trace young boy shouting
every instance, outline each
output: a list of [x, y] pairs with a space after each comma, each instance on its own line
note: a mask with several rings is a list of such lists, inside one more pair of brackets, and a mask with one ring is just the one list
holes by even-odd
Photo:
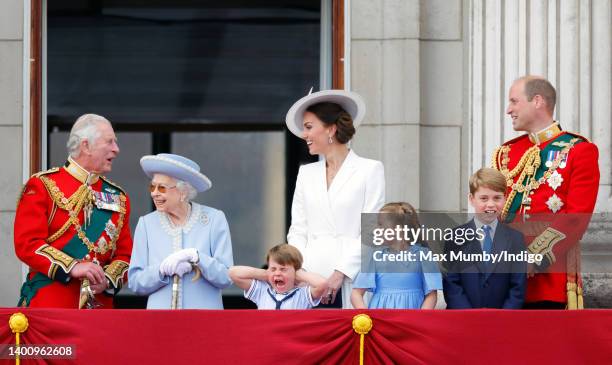
[[[255, 303], [259, 309], [309, 309], [319, 304], [322, 296], [327, 290], [327, 280], [318, 274], [307, 272], [301, 268], [303, 261], [302, 255], [297, 248], [287, 244], [281, 244], [271, 248], [268, 252], [266, 259], [268, 266], [266, 270], [245, 266], [234, 266], [230, 268], [229, 274], [234, 284], [245, 291], [245, 297]], [[306, 283], [306, 286], [296, 286], [300, 283]]]

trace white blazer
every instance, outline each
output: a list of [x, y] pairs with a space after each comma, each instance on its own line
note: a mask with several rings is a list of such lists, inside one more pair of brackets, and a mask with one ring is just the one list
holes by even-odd
[[298, 175], [292, 205], [292, 220], [287, 239], [288, 243], [298, 248], [304, 257], [304, 268], [328, 278], [336, 269], [347, 276], [343, 284], [343, 306], [350, 309], [350, 293], [352, 281], [359, 272], [361, 263], [361, 213], [377, 213], [385, 202], [385, 181], [383, 164], [379, 161], [359, 157], [351, 149], [328, 190], [326, 179], [325, 160], [301, 166]]

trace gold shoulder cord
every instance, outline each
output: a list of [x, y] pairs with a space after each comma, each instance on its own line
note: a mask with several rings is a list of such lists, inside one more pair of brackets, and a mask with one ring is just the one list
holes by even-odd
[[[105, 247], [101, 248], [89, 240], [83, 230], [78, 218], [80, 212], [85, 204], [93, 202], [93, 194], [87, 185], [82, 185], [70, 198], [66, 198], [54, 181], [43, 176], [40, 177], [50, 194], [52, 199], [57, 206], [62, 209], [68, 211], [69, 217], [68, 221], [56, 232], [46, 239], [47, 243], [53, 242], [64, 234], [72, 224], [75, 228], [78, 236], [90, 251], [97, 253], [104, 254], [110, 249], [114, 252], [119, 234], [112, 237], [109, 247]], [[122, 207], [118, 221], [117, 228], [117, 232], [120, 232], [123, 226], [125, 213], [126, 212], [125, 205], [126, 199], [124, 193], [120, 194], [121, 206]]]
[[503, 146], [500, 146], [496, 147], [492, 155], [491, 162], [490, 161], [491, 168], [498, 170], [499, 170], [499, 159], [498, 157], [501, 150]]
[[[548, 179], [559, 166], [576, 142], [580, 140], [579, 138], [573, 138], [561, 151], [557, 156], [548, 170], [539, 179], [535, 180], [535, 175], [541, 164], [540, 149], [535, 145], [528, 149], [523, 155], [515, 168], [509, 171], [507, 165], [509, 161], [508, 155], [510, 150], [510, 146], [502, 146], [500, 150], [502, 157], [499, 170], [506, 178], [507, 186], [512, 188], [502, 211], [502, 219], [505, 219], [517, 193], [524, 193], [524, 199], [529, 199], [530, 192], [535, 190]], [[520, 174], [515, 184], [514, 177], [520, 173]]]
[[[82, 185], [77, 190], [70, 198], [66, 198], [57, 186], [54, 181], [41, 175], [40, 178], [43, 182], [51, 197], [55, 205], [60, 208], [69, 212], [70, 217], [74, 213], [77, 217], [78, 215], [88, 199], [90, 194], [89, 190], [86, 185]], [[68, 229], [72, 223], [72, 219], [69, 219], [63, 226], [46, 240], [47, 243], [51, 243], [63, 235]]]

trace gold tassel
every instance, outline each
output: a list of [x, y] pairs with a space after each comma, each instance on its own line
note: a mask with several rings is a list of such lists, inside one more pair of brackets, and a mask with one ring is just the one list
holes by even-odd
[[567, 309], [571, 310], [578, 309], [578, 301], [576, 289], [577, 287], [576, 283], [567, 282]]
[[360, 365], [364, 365], [364, 343], [365, 335], [371, 330], [373, 326], [373, 322], [371, 318], [366, 314], [359, 314], [354, 316], [352, 322], [352, 326], [355, 332], [360, 335], [359, 363]]
[[15, 333], [15, 342], [16, 346], [15, 353], [15, 361], [16, 365], [20, 365], [20, 357], [19, 353], [20, 341], [20, 334], [26, 331], [29, 325], [27, 317], [22, 313], [19, 312], [12, 314], [9, 320], [9, 325], [13, 333]]
[[582, 287], [578, 286], [577, 289], [577, 301], [578, 309], [584, 309], [583, 291]]

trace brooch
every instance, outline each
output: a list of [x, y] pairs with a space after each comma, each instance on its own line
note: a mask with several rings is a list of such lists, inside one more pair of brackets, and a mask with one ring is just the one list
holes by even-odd
[[562, 183], [564, 181], [562, 176], [556, 170], [548, 177], [547, 181], [548, 185], [554, 190], [556, 190]]
[[200, 220], [203, 225], [207, 225], [209, 222], [209, 218], [207, 214], [203, 213], [200, 216]]
[[554, 213], [555, 213], [561, 209], [561, 208], [564, 204], [559, 197], [555, 194], [554, 194], [547, 200], [546, 204], [550, 210]]

